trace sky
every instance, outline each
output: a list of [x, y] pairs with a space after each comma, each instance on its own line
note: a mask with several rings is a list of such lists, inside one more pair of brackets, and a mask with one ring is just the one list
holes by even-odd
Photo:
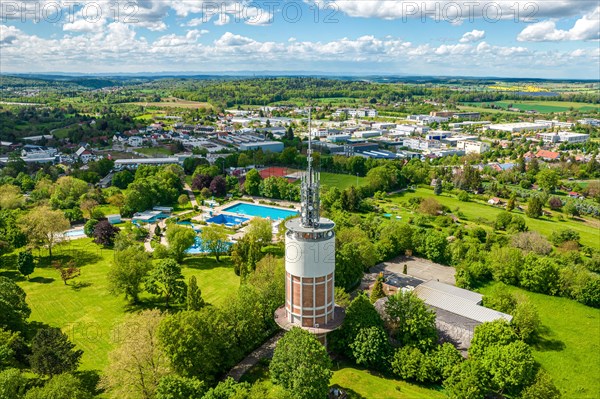
[[317, 2], [313, 0], [267, 0], [263, 1], [215, 0], [1, 0], [0, 5], [0, 73], [58, 72], [101, 73], [187, 72], [192, 73], [257, 72], [295, 72], [319, 74], [470, 76], [589, 79], [600, 80], [600, 0], [481, 0], [477, 1], [337, 0]]

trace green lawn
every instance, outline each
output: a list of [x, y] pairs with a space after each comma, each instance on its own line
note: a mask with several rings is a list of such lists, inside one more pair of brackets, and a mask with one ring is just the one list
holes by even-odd
[[[454, 211], [457, 207], [463, 213], [467, 222], [473, 222], [479, 218], [484, 219], [490, 222], [494, 221], [498, 214], [504, 211], [502, 208], [491, 206], [478, 201], [462, 202], [452, 195], [444, 193], [442, 196], [435, 196], [432, 190], [423, 188], [419, 188], [413, 192], [405, 192], [388, 197], [392, 203], [400, 204], [407, 202], [410, 197], [435, 197], [437, 201]], [[578, 221], [565, 218], [565, 221], [559, 221], [555, 218], [548, 218], [532, 219], [519, 212], [513, 211], [522, 215], [525, 219], [526, 223], [530, 230], [534, 230], [548, 236], [554, 231], [561, 229], [572, 229], [578, 231], [581, 237], [581, 243], [588, 246], [596, 248], [600, 248], [600, 230], [598, 226], [598, 222], [592, 219], [588, 220], [583, 218]], [[388, 200], [383, 207], [390, 213], [404, 217], [409, 216], [411, 212], [402, 207], [395, 211], [391, 209]]]
[[[518, 288], [510, 287], [510, 290], [519, 296], [524, 296], [537, 307], [542, 324], [542, 331], [540, 339], [533, 345], [535, 358], [550, 374], [561, 391], [564, 399], [595, 399], [600, 397], [600, 341], [600, 310], [591, 308], [569, 299], [528, 292]], [[493, 284], [480, 289], [484, 295], [492, 289]]]
[[[103, 369], [107, 364], [107, 354], [114, 345], [114, 327], [120, 323], [126, 312], [136, 311], [144, 307], [162, 306], [162, 303], [146, 294], [141, 296], [142, 302], [141, 306], [130, 306], [122, 296], [116, 297], [108, 293], [106, 275], [113, 262], [113, 250], [103, 249], [87, 238], [64, 243], [55, 248], [54, 258], [66, 260], [74, 259], [81, 268], [81, 276], [69, 282], [68, 286], [64, 285], [56, 271], [52, 267], [36, 268], [29, 281], [23, 280], [18, 283], [27, 292], [27, 301], [32, 310], [30, 321], [37, 321], [61, 328], [84, 353], [82, 360], [81, 369]], [[195, 274], [204, 299], [208, 302], [219, 305], [225, 303], [228, 297], [236, 292], [240, 279], [234, 274], [231, 262], [226, 256], [220, 263], [209, 257], [188, 257], [184, 262], [183, 273], [186, 279]], [[14, 277], [16, 272], [3, 270], [0, 274]]]
[[147, 155], [151, 157], [158, 157], [174, 155], [172, 151], [164, 147], [152, 147], [150, 148], [139, 148], [134, 151]]
[[352, 185], [357, 186], [357, 180], [359, 186], [366, 184], [366, 179], [363, 177], [359, 177], [352, 175], [331, 173], [327, 172], [321, 172], [321, 182], [323, 186], [336, 187], [342, 190]]
[[590, 111], [596, 111], [600, 110], [600, 106], [587, 103], [571, 102], [549, 101], [495, 101], [497, 102], [483, 103], [470, 103], [464, 104], [469, 106], [482, 107], [485, 105], [494, 104], [503, 108], [507, 109], [510, 104], [513, 108], [517, 108], [524, 111], [531, 110], [537, 111], [541, 113], [562, 112], [568, 111], [572, 108], [583, 112]]
[[348, 366], [343, 366], [334, 371], [331, 381], [331, 385], [336, 385], [348, 392], [348, 399], [427, 399], [446, 398], [446, 396], [441, 392], [405, 382], [386, 378], [372, 372]]

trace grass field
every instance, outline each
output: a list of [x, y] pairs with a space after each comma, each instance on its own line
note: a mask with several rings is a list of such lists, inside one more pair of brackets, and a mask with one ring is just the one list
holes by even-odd
[[572, 102], [548, 101], [495, 101], [497, 102], [481, 103], [468, 103], [464, 105], [479, 107], [482, 107], [486, 105], [494, 104], [505, 109], [512, 104], [512, 107], [520, 109], [524, 111], [531, 110], [537, 111], [541, 113], [562, 112], [568, 111], [572, 108], [579, 111], [600, 111], [600, 105], [595, 104]]
[[[145, 306], [162, 306], [162, 302], [145, 294], [141, 296], [142, 302], [140, 306], [130, 306], [122, 296], [117, 297], [109, 294], [106, 275], [113, 262], [113, 250], [103, 249], [86, 238], [64, 243], [58, 246], [54, 252], [55, 259], [69, 260], [74, 259], [81, 268], [81, 276], [71, 281], [66, 287], [52, 267], [36, 268], [29, 281], [21, 280], [18, 284], [27, 292], [27, 301], [33, 311], [29, 320], [42, 322], [63, 329], [77, 346], [84, 351], [81, 368], [101, 370], [107, 365], [107, 355], [113, 346], [113, 328], [121, 322], [125, 313], [139, 310]], [[239, 278], [234, 274], [232, 264], [226, 256], [219, 264], [211, 257], [189, 257], [184, 261], [183, 273], [186, 279], [195, 274], [203, 296], [206, 301], [217, 305], [225, 303], [230, 295], [234, 295], [239, 285]], [[15, 276], [14, 271], [1, 271], [0, 275]]]
[[441, 392], [405, 382], [386, 378], [369, 371], [347, 366], [343, 366], [338, 369], [334, 368], [334, 373], [330, 384], [336, 385], [347, 391], [349, 399], [429, 399], [444, 398], [448, 397]]
[[[432, 190], [419, 188], [413, 192], [406, 192], [388, 197], [388, 201], [382, 202], [385, 209], [390, 213], [401, 216], [405, 218], [409, 217], [412, 213], [404, 207], [393, 210], [390, 201], [395, 204], [401, 204], [408, 201], [411, 197], [435, 197], [437, 201], [454, 211], [457, 207], [463, 213], [467, 223], [477, 220], [485, 219], [491, 223], [495, 221], [497, 215], [504, 211], [502, 208], [491, 206], [483, 203], [471, 201], [469, 202], [461, 202], [455, 197], [449, 194], [444, 194], [440, 196], [435, 196]], [[563, 222], [553, 218], [546, 217], [538, 219], [532, 219], [517, 211], [513, 211], [513, 213], [521, 214], [525, 218], [526, 223], [530, 230], [534, 230], [549, 237], [553, 231], [569, 228], [578, 231], [581, 237], [581, 243], [595, 248], [600, 248], [600, 226], [596, 220], [590, 219], [580, 219], [581, 221], [570, 220], [566, 218]]]
[[167, 148], [163, 147], [151, 147], [149, 148], [139, 148], [135, 149], [135, 151], [146, 155], [152, 157], [161, 157], [173, 155], [173, 152]]
[[147, 107], [160, 108], [181, 108], [192, 109], [209, 108], [213, 108], [209, 103], [184, 100], [176, 98], [169, 97], [164, 99], [160, 102], [141, 102], [125, 103], [129, 104]]
[[[565, 399], [596, 399], [600, 397], [600, 335], [600, 310], [591, 308], [569, 299], [528, 292], [511, 286], [510, 290], [519, 296], [525, 297], [537, 307], [542, 324], [542, 331], [537, 343], [533, 345], [535, 358], [550, 374]], [[480, 290], [484, 295], [492, 289], [492, 284]]]
[[366, 179], [363, 177], [359, 177], [351, 175], [331, 173], [327, 172], [321, 172], [321, 182], [323, 186], [336, 187], [342, 190], [352, 185], [357, 186], [357, 181], [359, 186], [366, 184]]

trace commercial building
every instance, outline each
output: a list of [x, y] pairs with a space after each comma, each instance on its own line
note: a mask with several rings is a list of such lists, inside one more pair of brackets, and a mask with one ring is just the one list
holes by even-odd
[[546, 122], [535, 123], [525, 122], [520, 122], [518, 123], [496, 124], [491, 124], [487, 126], [487, 130], [502, 131], [513, 133], [517, 133], [529, 131], [537, 131], [552, 128], [552, 123]]
[[467, 154], [482, 154], [490, 150], [490, 145], [486, 143], [479, 141], [472, 141], [464, 140], [457, 142], [457, 149], [463, 151]]
[[403, 146], [413, 150], [421, 151], [433, 149], [438, 149], [442, 147], [440, 141], [434, 140], [426, 140], [419, 138], [408, 138], [403, 140]]
[[568, 132], [559, 132], [557, 133], [540, 133], [536, 137], [544, 141], [544, 143], [556, 143], [560, 142], [571, 143], [584, 143], [589, 141], [589, 135], [587, 134]]
[[239, 145], [239, 150], [241, 151], [256, 150], [261, 149], [265, 152], [282, 152], [284, 148], [284, 144], [282, 142], [272, 141], [264, 141], [262, 142], [243, 143]]
[[179, 158], [168, 157], [170, 158], [146, 158], [124, 159], [119, 159], [115, 161], [115, 169], [134, 169], [141, 165], [148, 165], [159, 166], [173, 164], [181, 164]]

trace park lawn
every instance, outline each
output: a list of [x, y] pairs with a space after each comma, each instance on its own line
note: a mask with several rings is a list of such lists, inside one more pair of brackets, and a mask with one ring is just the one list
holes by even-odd
[[[101, 248], [88, 238], [84, 238], [63, 243], [54, 248], [54, 258], [66, 261], [74, 259], [81, 270], [81, 276], [71, 280], [65, 287], [57, 272], [50, 266], [36, 268], [29, 281], [23, 280], [17, 282], [27, 293], [27, 301], [32, 310], [30, 321], [37, 321], [62, 329], [78, 347], [84, 351], [80, 368], [86, 370], [102, 370], [108, 363], [108, 353], [114, 346], [114, 328], [120, 323], [127, 312], [134, 312], [145, 307], [162, 306], [162, 300], [145, 293], [140, 295], [141, 303], [133, 307], [121, 296], [114, 296], [109, 293], [106, 275], [113, 262], [113, 250]], [[196, 276], [203, 297], [207, 302], [217, 305], [224, 304], [230, 296], [235, 294], [239, 285], [239, 279], [233, 271], [232, 262], [225, 256], [219, 264], [211, 257], [188, 257], [183, 263], [183, 273], [187, 283], [192, 274]], [[15, 272], [6, 270], [0, 274], [15, 277]]]
[[151, 147], [149, 148], [138, 148], [134, 151], [150, 156], [151, 157], [155, 157], [168, 156], [173, 155], [173, 153], [170, 149], [163, 147]]
[[348, 399], [428, 399], [447, 398], [442, 392], [401, 381], [386, 378], [375, 373], [350, 366], [346, 365], [334, 369], [334, 374], [329, 384], [336, 385], [345, 390], [348, 394]]
[[100, 211], [106, 216], [107, 215], [120, 214], [120, 210], [119, 207], [112, 205], [108, 204], [104, 204], [96, 207], [95, 210]]
[[[393, 203], [402, 203], [413, 197], [433, 197], [443, 205], [447, 206], [453, 213], [457, 207], [463, 213], [467, 221], [472, 222], [483, 219], [493, 223], [497, 217], [504, 209], [475, 201], [463, 202], [459, 201], [455, 196], [445, 193], [439, 196], [435, 196], [432, 190], [422, 188], [418, 188], [413, 192], [405, 192], [388, 197]], [[573, 220], [566, 218], [562, 221], [548, 218], [533, 219], [526, 216], [522, 212], [513, 211], [513, 213], [523, 216], [529, 229], [536, 231], [549, 237], [553, 231], [570, 228], [580, 233], [582, 244], [595, 248], [600, 248], [600, 230], [596, 221], [580, 218], [581, 221]], [[405, 216], [402, 211], [400, 215]]]
[[[534, 357], [552, 377], [565, 398], [574, 399], [594, 399], [600, 397], [600, 355], [600, 310], [589, 307], [570, 299], [551, 296], [529, 292], [515, 287], [508, 287], [512, 292], [527, 299], [537, 307], [542, 325], [542, 331], [537, 342], [532, 345]], [[484, 294], [489, 293], [496, 283], [493, 283], [479, 290]]]
[[342, 190], [353, 185], [356, 186], [358, 180], [358, 186], [366, 185], [366, 179], [363, 177], [358, 177], [353, 175], [341, 174], [326, 172], [320, 172], [321, 179], [321, 183], [323, 186], [336, 187]]

